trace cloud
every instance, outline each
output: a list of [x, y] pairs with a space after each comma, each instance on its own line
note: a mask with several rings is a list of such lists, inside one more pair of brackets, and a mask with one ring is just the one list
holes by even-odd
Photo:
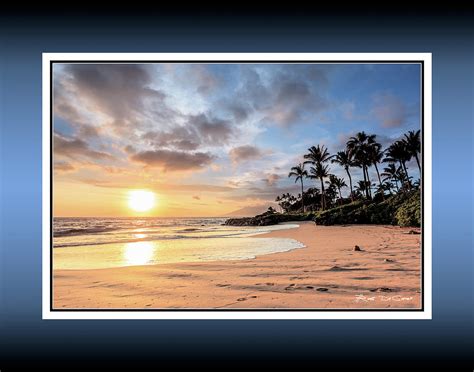
[[101, 130], [90, 123], [87, 122], [87, 121], [79, 111], [79, 110], [70, 103], [59, 82], [54, 89], [54, 95], [53, 106], [54, 114], [63, 119], [74, 127], [78, 136], [82, 138], [97, 138]]
[[231, 100], [225, 101], [221, 103], [222, 107], [228, 111], [229, 111], [233, 118], [237, 123], [244, 121], [248, 118], [251, 113], [251, 109], [248, 103], [243, 101], [239, 102], [233, 99]]
[[267, 174], [265, 179], [262, 180], [269, 186], [273, 186], [276, 185], [277, 181], [281, 179], [282, 177], [283, 176], [273, 173], [269, 174]]
[[230, 150], [229, 155], [233, 163], [236, 164], [246, 161], [260, 158], [263, 156], [263, 152], [257, 147], [249, 145], [242, 146], [236, 147]]
[[209, 144], [220, 145], [227, 143], [233, 134], [233, 130], [230, 123], [224, 120], [212, 118], [208, 118], [206, 115], [200, 114], [201, 115], [191, 116], [188, 121], [190, 126], [196, 129], [201, 139], [205, 144]]
[[[136, 130], [141, 130], [152, 127], [157, 124], [164, 126], [179, 119], [180, 113], [169, 106], [166, 101], [166, 94], [160, 90], [153, 87], [153, 80], [150, 66], [137, 64], [66, 64], [57, 74], [58, 82], [55, 86], [55, 95], [54, 100], [58, 102], [56, 109], [58, 115], [80, 127], [85, 123], [90, 125], [91, 117], [100, 121], [99, 125], [110, 125], [117, 135], [126, 135], [130, 138]], [[76, 102], [74, 110], [66, 102]]]
[[164, 150], [152, 150], [148, 151], [142, 151], [131, 155], [130, 158], [132, 161], [140, 163], [150, 167], [157, 167], [161, 168], [165, 171], [181, 171], [201, 169], [208, 165], [214, 160], [214, 156], [208, 153], [196, 152], [192, 153], [180, 151]]
[[83, 140], [77, 138], [64, 136], [58, 133], [54, 133], [53, 143], [55, 155], [61, 155], [72, 159], [81, 158], [88, 158], [94, 160], [112, 160], [113, 158], [110, 154], [94, 150], [90, 147], [88, 143]]
[[288, 66], [284, 65], [267, 67], [264, 72], [258, 70], [258, 68], [248, 67], [242, 70], [242, 87], [236, 97], [245, 97], [247, 102], [251, 102], [252, 108], [257, 113], [263, 114], [265, 122], [272, 123], [285, 127], [308, 121], [321, 113], [329, 107], [329, 103], [325, 96], [328, 83], [327, 69], [317, 65], [309, 65]]
[[391, 128], [403, 126], [414, 113], [414, 109], [407, 106], [405, 102], [398, 97], [388, 92], [378, 92], [372, 98], [372, 107], [370, 113], [372, 117], [380, 123], [383, 128]]
[[158, 189], [175, 190], [183, 191], [214, 192], [223, 192], [232, 191], [234, 188], [226, 186], [215, 185], [201, 184], [161, 184], [157, 186]]
[[56, 161], [54, 164], [54, 171], [62, 173], [71, 172], [75, 170], [76, 169], [71, 163], [63, 161]]
[[209, 118], [203, 114], [198, 115], [189, 116], [185, 125], [175, 127], [167, 131], [150, 131], [143, 134], [141, 138], [155, 146], [185, 150], [195, 150], [202, 146], [216, 147], [228, 143], [234, 132], [230, 122], [221, 119]]
[[200, 139], [196, 137], [196, 135], [191, 129], [184, 127], [176, 127], [168, 131], [150, 131], [145, 133], [140, 137], [150, 144], [156, 147], [165, 147], [178, 149], [183, 150], [196, 150], [200, 145]]
[[211, 72], [208, 69], [205, 65], [192, 65], [190, 72], [192, 77], [196, 82], [197, 87], [197, 91], [202, 94], [209, 94], [220, 85], [220, 80]]

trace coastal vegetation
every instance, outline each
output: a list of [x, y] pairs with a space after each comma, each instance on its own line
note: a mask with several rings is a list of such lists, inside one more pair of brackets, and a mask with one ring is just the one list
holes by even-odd
[[[280, 208], [279, 212], [272, 208], [260, 215], [253, 217], [227, 220], [226, 225], [266, 225], [289, 221], [312, 220], [319, 225], [350, 224], [389, 224], [403, 226], [420, 226], [421, 220], [420, 179], [413, 180], [413, 174], [421, 172], [420, 156], [421, 148], [420, 131], [410, 131], [384, 149], [375, 134], [358, 133], [348, 139], [345, 148], [332, 155], [324, 145], [311, 146], [303, 157], [304, 162], [292, 167], [288, 175], [300, 183], [301, 193], [294, 195], [287, 193], [277, 196], [275, 200]], [[332, 173], [331, 165], [341, 167], [347, 178], [338, 176]], [[414, 169], [410, 169], [409, 163], [413, 158], [416, 162]], [[305, 190], [305, 180], [312, 185]], [[344, 198], [342, 190], [348, 190], [348, 195]], [[361, 173], [360, 179], [354, 180], [355, 175]]]

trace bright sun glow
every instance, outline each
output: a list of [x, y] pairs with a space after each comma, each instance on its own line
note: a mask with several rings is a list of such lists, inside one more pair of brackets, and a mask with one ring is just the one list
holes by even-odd
[[142, 241], [140, 242], [133, 242], [125, 244], [125, 249], [123, 255], [124, 263], [131, 266], [138, 265], [145, 265], [151, 263], [153, 259], [154, 248], [151, 242]]
[[128, 204], [131, 209], [137, 212], [143, 212], [148, 211], [154, 207], [155, 203], [155, 195], [153, 192], [144, 190], [131, 190], [128, 194]]

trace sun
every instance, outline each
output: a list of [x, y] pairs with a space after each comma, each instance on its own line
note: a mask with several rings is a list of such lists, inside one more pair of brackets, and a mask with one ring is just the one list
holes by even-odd
[[155, 203], [155, 195], [153, 192], [145, 190], [130, 190], [128, 193], [128, 206], [133, 210], [137, 212], [144, 212], [148, 211], [154, 207]]

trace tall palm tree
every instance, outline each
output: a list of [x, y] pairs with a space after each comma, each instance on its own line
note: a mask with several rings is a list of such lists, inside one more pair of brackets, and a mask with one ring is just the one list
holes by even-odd
[[410, 154], [411, 156], [415, 157], [418, 167], [421, 172], [421, 168], [419, 160], [418, 155], [421, 151], [420, 130], [416, 130], [418, 131], [410, 131], [403, 136], [406, 137], [402, 140], [405, 144], [407, 150]]
[[[368, 151], [368, 157], [371, 163], [375, 167], [379, 183], [379, 187], [381, 190], [382, 186], [382, 182], [380, 174], [378, 168], [377, 164], [381, 162], [384, 156], [384, 152], [380, 149], [382, 148], [381, 144], [374, 142], [369, 146]], [[382, 198], [384, 198], [384, 194], [382, 192]]]
[[320, 161], [314, 165], [316, 166], [310, 168], [310, 173], [309, 178], [318, 179], [320, 180], [321, 187], [322, 205], [322, 209], [325, 210], [326, 208], [325, 192], [324, 183], [324, 178], [328, 177], [329, 173], [329, 169], [327, 165], [323, 165]]
[[350, 175], [349, 169], [350, 167], [355, 165], [352, 154], [348, 149], [343, 150], [345, 151], [341, 151], [337, 152], [333, 159], [331, 161], [332, 163], [336, 163], [343, 167], [348, 175], [350, 187], [351, 199], [353, 202], [353, 190], [351, 174]]
[[305, 212], [304, 197], [304, 187], [303, 180], [305, 177], [309, 177], [307, 171], [303, 168], [305, 167], [304, 163], [301, 163], [296, 166], [291, 168], [291, 170], [288, 176], [289, 177], [295, 177], [295, 183], [300, 180], [301, 186], [301, 193], [302, 207], [303, 213]]
[[410, 160], [412, 156], [407, 149], [406, 145], [403, 141], [399, 140], [390, 145], [386, 151], [387, 156], [384, 160], [384, 162], [391, 162], [393, 163], [398, 162], [403, 170], [405, 177], [404, 181], [407, 183], [409, 189], [411, 188], [411, 184], [409, 176], [407, 171], [406, 162]]
[[[356, 161], [363, 169], [364, 182], [368, 183], [370, 185], [370, 180], [368, 172], [368, 168], [371, 164], [371, 161], [369, 160], [368, 153], [370, 148], [375, 142], [375, 135], [368, 135], [363, 131], [358, 133], [354, 136], [349, 138], [347, 145], [347, 149], [349, 150]], [[370, 186], [365, 188], [366, 197], [370, 199]]]
[[[319, 178], [321, 183], [322, 204], [323, 210], [326, 208], [325, 192], [323, 178], [328, 176], [329, 168], [323, 164], [331, 159], [331, 156], [327, 149], [324, 145], [316, 145], [318, 146], [313, 146], [308, 149], [308, 153], [304, 155], [304, 158], [308, 160], [304, 161], [314, 166], [315, 167], [311, 167], [310, 172], [317, 172], [312, 174], [313, 178]], [[316, 174], [320, 174], [322, 176], [317, 176]]]
[[333, 174], [329, 175], [329, 181], [326, 181], [327, 184], [332, 185], [338, 190], [339, 196], [339, 203], [341, 206], [342, 202], [342, 195], [341, 190], [343, 187], [347, 187], [347, 184], [346, 184], [344, 179], [338, 177]]

